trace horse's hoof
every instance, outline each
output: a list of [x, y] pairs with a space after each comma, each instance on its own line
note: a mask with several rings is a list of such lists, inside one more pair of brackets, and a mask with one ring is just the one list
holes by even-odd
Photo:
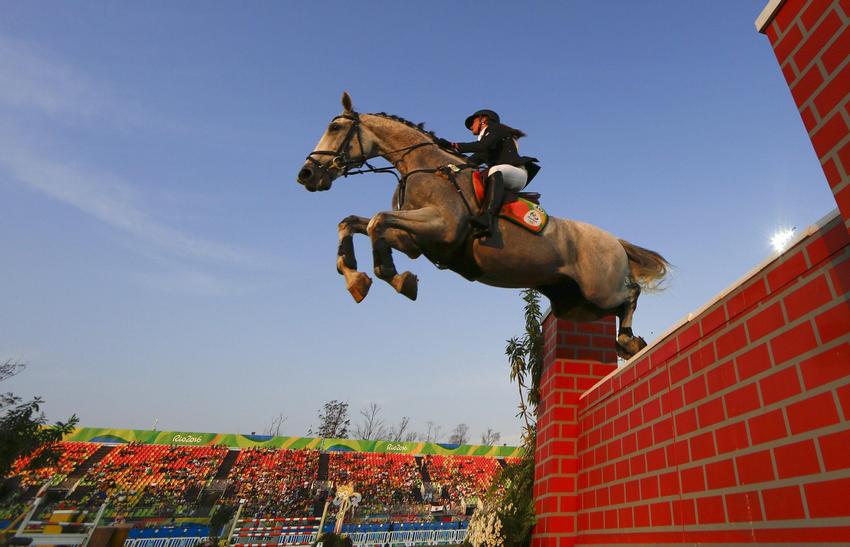
[[418, 277], [410, 272], [405, 272], [396, 276], [391, 280], [391, 285], [401, 294], [412, 300], [416, 300], [418, 292]]
[[363, 272], [357, 272], [352, 275], [347, 285], [347, 289], [353, 297], [356, 303], [360, 303], [367, 295], [371, 286], [372, 282], [371, 278]]
[[619, 335], [616, 342], [618, 356], [626, 360], [628, 360], [645, 347], [647, 344], [643, 338], [638, 336]]

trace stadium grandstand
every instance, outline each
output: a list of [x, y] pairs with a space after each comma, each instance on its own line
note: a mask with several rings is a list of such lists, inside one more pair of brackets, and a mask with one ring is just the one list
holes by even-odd
[[[321, 526], [322, 531], [340, 530], [358, 545], [384, 545], [459, 544], [465, 536], [468, 518], [477, 507], [500, 469], [515, 462], [521, 452], [515, 447], [268, 436], [80, 428], [59, 444], [61, 456], [53, 466], [30, 469], [30, 457], [18, 460], [0, 488], [0, 530], [19, 544], [64, 545], [103, 545], [133, 547], [193, 547], [213, 535], [226, 545], [256, 547], [263, 545], [303, 545], [315, 543]], [[227, 515], [227, 520], [211, 519], [219, 529], [210, 532], [211, 518], [218, 513]]]

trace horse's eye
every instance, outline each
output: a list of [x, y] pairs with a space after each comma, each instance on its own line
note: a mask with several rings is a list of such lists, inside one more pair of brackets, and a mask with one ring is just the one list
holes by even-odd
[[340, 129], [340, 127], [338, 124], [334, 123], [329, 126], [329, 131], [332, 132], [336, 131]]

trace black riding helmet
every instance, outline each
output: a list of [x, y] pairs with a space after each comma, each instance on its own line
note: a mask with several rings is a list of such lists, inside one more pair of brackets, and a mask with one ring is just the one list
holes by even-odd
[[494, 122], [499, 123], [500, 121], [499, 115], [495, 112], [491, 110], [487, 109], [483, 109], [477, 111], [468, 117], [467, 117], [465, 121], [465, 125], [467, 129], [471, 129], [472, 124], [475, 119], [480, 116], [487, 116], [489, 120]]

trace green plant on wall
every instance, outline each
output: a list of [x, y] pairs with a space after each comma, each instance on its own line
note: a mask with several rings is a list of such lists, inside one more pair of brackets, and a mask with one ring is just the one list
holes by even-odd
[[533, 500], [534, 456], [536, 441], [536, 422], [534, 418], [539, 400], [538, 391], [542, 369], [543, 345], [540, 294], [530, 288], [521, 292], [525, 305], [525, 332], [520, 336], [507, 341], [506, 352], [510, 366], [510, 379], [517, 383], [519, 399], [519, 411], [517, 415], [523, 421], [523, 444], [519, 462], [506, 467], [498, 474], [486, 496], [482, 508], [474, 514], [470, 522], [468, 535], [464, 544], [476, 547], [509, 545], [514, 546], [530, 546], [532, 529], [535, 521]]

